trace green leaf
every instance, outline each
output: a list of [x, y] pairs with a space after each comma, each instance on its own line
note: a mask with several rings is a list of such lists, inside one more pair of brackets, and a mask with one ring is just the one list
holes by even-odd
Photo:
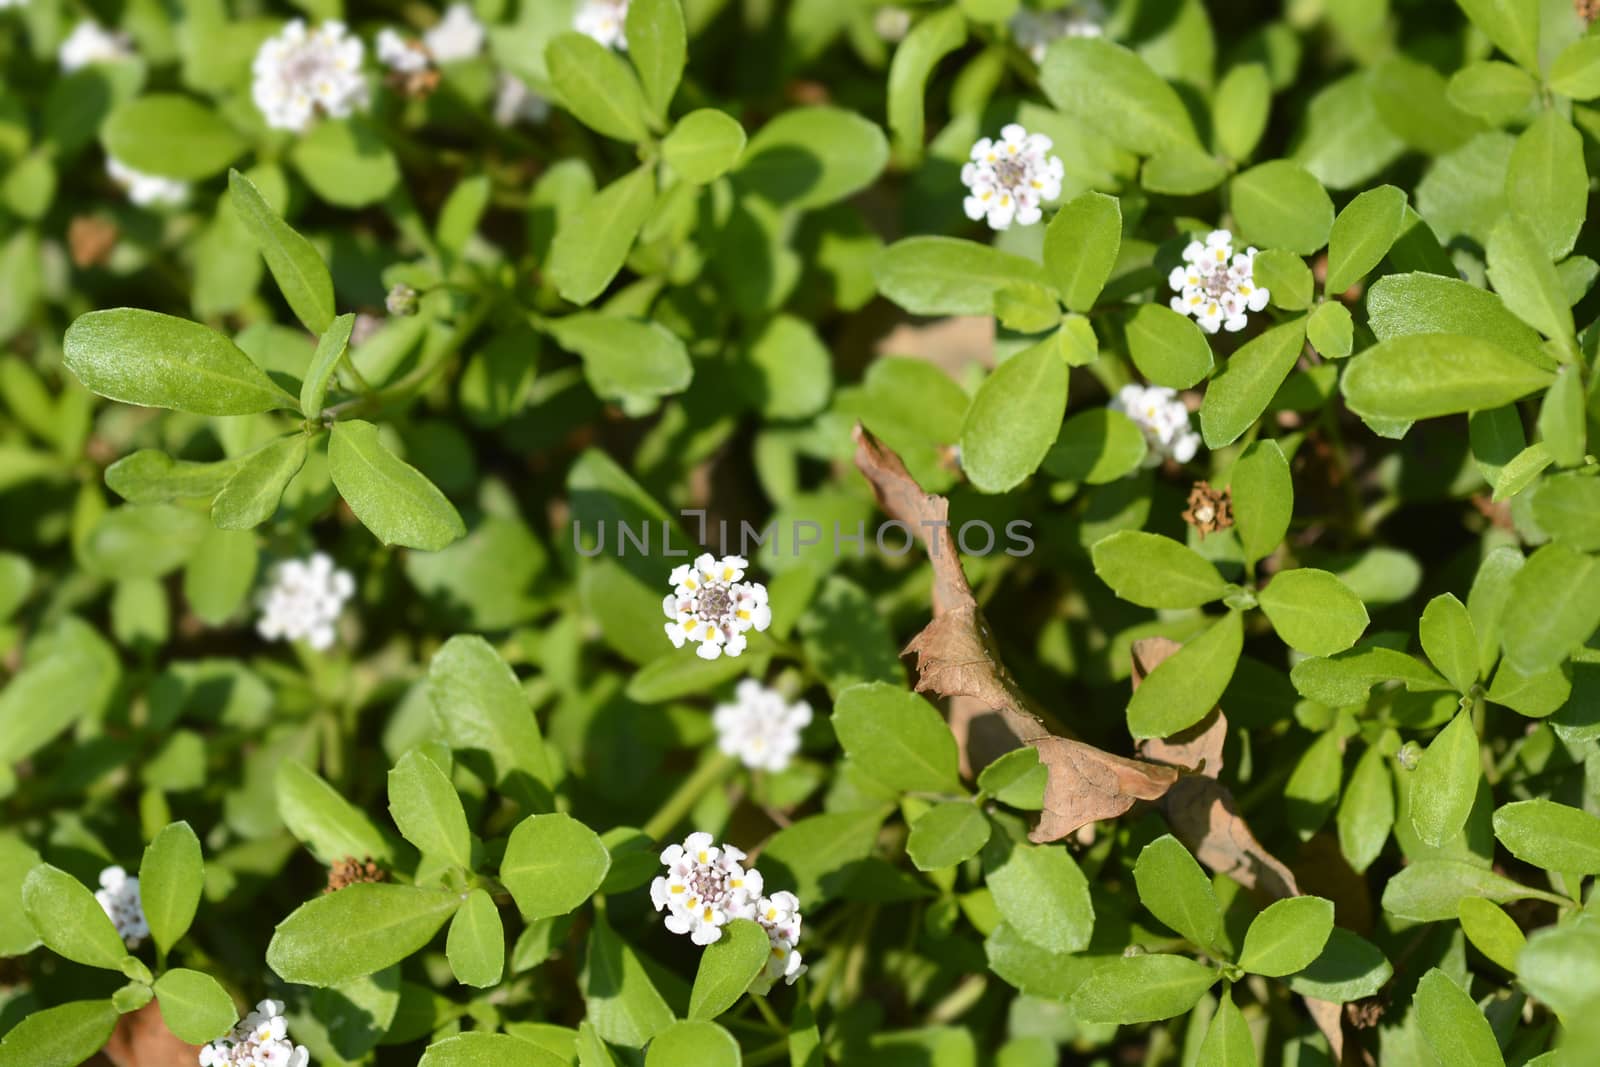
[[113, 695], [121, 675], [116, 653], [94, 628], [75, 618], [67, 617], [44, 640], [30, 648], [27, 662], [0, 690], [0, 767], [8, 767], [33, 755], [74, 722], [88, 716], [98, 719]]
[[278, 766], [275, 776], [275, 790], [279, 813], [290, 831], [307, 846], [322, 864], [330, 866], [349, 856], [359, 860], [369, 857], [382, 862], [392, 862], [395, 857], [390, 843], [366, 814], [343, 797], [332, 785], [299, 762], [284, 759]]
[[1253, 279], [1256, 286], [1268, 290], [1270, 305], [1288, 310], [1303, 310], [1311, 305], [1315, 283], [1313, 274], [1301, 256], [1281, 249], [1268, 249], [1257, 254], [1253, 262]]
[[332, 986], [379, 971], [403, 960], [427, 945], [456, 911], [462, 896], [454, 892], [383, 883], [356, 883], [303, 904], [277, 925], [266, 954], [267, 964], [285, 981], [319, 987]]
[[1533, 516], [1539, 527], [1557, 541], [1570, 548], [1583, 552], [1600, 551], [1600, 479], [1579, 474], [1565, 474], [1546, 478], [1540, 484], [1533, 498]]
[[290, 151], [290, 158], [306, 182], [322, 201], [341, 207], [360, 208], [379, 203], [397, 188], [401, 178], [399, 164], [383, 137], [367, 119], [358, 116], [350, 119], [322, 119], [296, 141]]
[[687, 59], [687, 34], [680, 0], [638, 0], [627, 7], [625, 19], [628, 56], [637, 72], [647, 105], [657, 118], [664, 119], [683, 74]]
[[1067, 419], [1041, 465], [1051, 475], [1062, 480], [1096, 485], [1114, 482], [1138, 468], [1146, 456], [1148, 444], [1139, 426], [1122, 413], [1103, 407], [1094, 407], [1078, 413]]
[[355, 320], [354, 313], [348, 313], [333, 320], [321, 337], [302, 383], [299, 408], [307, 419], [316, 420], [321, 415], [330, 380], [347, 350]]
[[1288, 464], [1279, 445], [1271, 440], [1255, 442], [1246, 449], [1236, 463], [1230, 476], [1232, 505], [1237, 535], [1246, 560], [1253, 563], [1271, 554], [1286, 536], [1293, 509], [1293, 487]]
[[436, 239], [442, 253], [448, 257], [459, 257], [477, 231], [490, 202], [493, 184], [487, 175], [479, 174], [464, 179], [457, 184], [440, 209], [435, 231]]
[[1252, 243], [1269, 248], [1279, 248], [1305, 255], [1317, 252], [1328, 240], [1335, 217], [1332, 202], [1318, 180], [1298, 164], [1285, 160], [1275, 160], [1258, 165], [1236, 176], [1231, 185], [1231, 204], [1242, 237]]
[[217, 113], [192, 98], [177, 94], [151, 94], [124, 102], [112, 110], [100, 132], [107, 154], [139, 172], [189, 181], [204, 179], [221, 172], [249, 146], [243, 137]]
[[600, 886], [611, 865], [611, 856], [597, 834], [582, 823], [563, 813], [531, 815], [516, 826], [509, 838], [500, 868], [500, 879], [515, 900], [524, 919], [529, 921], [567, 914], [588, 900]]
[[821, 813], [798, 820], [775, 834], [762, 854], [762, 865], [768, 889], [789, 889], [809, 905], [837, 894], [858, 866], [872, 852], [885, 812], [876, 807], [859, 810]]
[[22, 908], [22, 886], [29, 872], [42, 861], [40, 855], [19, 837], [10, 832], [0, 832], [0, 957], [24, 956], [41, 942]]
[[87, 966], [119, 971], [128, 953], [115, 927], [90, 890], [68, 873], [48, 864], [40, 864], [29, 872], [21, 887], [23, 909], [43, 944], [62, 957]]
[[627, 397], [672, 395], [687, 390], [695, 370], [682, 340], [658, 322], [636, 320], [600, 313], [582, 312], [549, 322], [546, 327], [561, 346], [582, 356], [585, 377], [598, 397], [615, 400]]
[[1469, 897], [1477, 897], [1503, 903], [1532, 897], [1560, 902], [1560, 898], [1530, 888], [1476, 864], [1453, 860], [1428, 859], [1414, 862], [1403, 868], [1389, 881], [1382, 898], [1384, 910], [1399, 918], [1419, 922], [1451, 921], [1457, 916], [1459, 901]]
[[1456, 278], [1424, 273], [1409, 273], [1380, 277], [1369, 290], [1367, 302], [1370, 327], [1381, 342], [1407, 334], [1466, 334], [1491, 342], [1537, 367], [1553, 369], [1556, 363], [1544, 352], [1539, 335], [1510, 312], [1498, 295]]
[[181, 968], [167, 971], [155, 982], [154, 989], [162, 1016], [168, 1029], [181, 1040], [194, 1044], [206, 1044], [228, 1032], [239, 1019], [232, 997], [213, 977], [201, 972]]
[[391, 816], [403, 836], [425, 854], [448, 860], [460, 867], [471, 870], [472, 864], [471, 837], [461, 800], [449, 778], [438, 764], [417, 749], [405, 754], [388, 773], [388, 805]]
[[1338, 1003], [1350, 1003], [1376, 994], [1393, 977], [1393, 969], [1380, 949], [1356, 934], [1339, 927], [1334, 927], [1322, 952], [1308, 967], [1288, 978], [1289, 988], [1302, 996]]
[[480, 776], [527, 806], [549, 806], [549, 790], [552, 778], [542, 736], [525, 694], [515, 675], [484, 638], [474, 635], [459, 635], [450, 639], [433, 657], [428, 674], [429, 692], [438, 720], [452, 749], [465, 763], [488, 763], [493, 770]]
[[1520, 220], [1506, 218], [1496, 225], [1490, 236], [1487, 249], [1488, 279], [1513, 313], [1547, 337], [1563, 341], [1573, 336], [1572, 313], [1554, 266], [1534, 236]]
[[645, 1059], [645, 1067], [739, 1067], [741, 1060], [740, 1046], [736, 1039], [726, 1030], [712, 1022], [689, 1020], [676, 1022], [659, 1033], [648, 1047]]
[[511, 1035], [484, 1031], [471, 1031], [446, 1038], [429, 1045], [418, 1062], [418, 1067], [570, 1067], [570, 1061], [529, 1041]]
[[911, 160], [919, 158], [923, 150], [925, 124], [924, 103], [929, 77], [942, 58], [962, 47], [966, 41], [966, 20], [958, 9], [951, 7], [919, 20], [895, 50], [889, 67], [887, 87], [887, 116], [897, 153]]
[[1145, 607], [1164, 609], [1194, 608], [1221, 598], [1227, 591], [1227, 584], [1211, 562], [1185, 546], [1169, 538], [1138, 530], [1123, 530], [1098, 541], [1091, 549], [1095, 572], [1120, 598]]
[[1300, 971], [1311, 964], [1321, 954], [1333, 928], [1334, 908], [1330, 901], [1316, 896], [1294, 896], [1274, 902], [1256, 916], [1247, 930], [1237, 964], [1246, 971], [1271, 977], [1280, 977]]
[[345, 420], [334, 424], [329, 447], [329, 467], [334, 485], [359, 520], [383, 542], [428, 551], [436, 551], [465, 535], [465, 526], [454, 506], [426, 476], [394, 455], [379, 438], [377, 426], [361, 420]]
[[1423, 754], [1415, 772], [1411, 792], [1411, 817], [1417, 833], [1426, 843], [1439, 846], [1454, 838], [1466, 823], [1476, 795], [1481, 772], [1480, 745], [1468, 711], [1462, 710], [1434, 739]]
[[1557, 92], [1576, 100], [1591, 100], [1600, 95], [1600, 38], [1585, 35], [1574, 40], [1556, 56], [1549, 70], [1549, 85]]
[[1585, 165], [1582, 136], [1555, 110], [1544, 110], [1518, 138], [1511, 155], [1506, 177], [1506, 198], [1513, 214], [1549, 260], [1559, 260], [1571, 252], [1586, 215], [1589, 181]]
[[1240, 612], [1230, 611], [1197, 637], [1187, 641], [1178, 652], [1157, 666], [1134, 692], [1127, 709], [1129, 731], [1137, 738], [1169, 737], [1198, 722], [1217, 704], [1232, 678], [1242, 648], [1243, 632]]
[[654, 169], [645, 164], [613, 182], [588, 201], [581, 209], [560, 216], [547, 270], [563, 298], [579, 305], [587, 305], [601, 295], [620, 271], [656, 200]]
[[1538, 4], [1527, 0], [1457, 0], [1458, 5], [1480, 31], [1498, 48], [1525, 69], [1535, 73], [1539, 70], [1540, 20]]
[[1198, 146], [1191, 120], [1178, 94], [1137, 54], [1104, 38], [1061, 38], [1051, 46], [1039, 71], [1040, 84], [1053, 106], [1101, 133], [1114, 143], [1142, 155], [1150, 155], [1163, 148], [1176, 145]]
[[992, 315], [996, 293], [1012, 283], [1048, 285], [1045, 269], [1033, 261], [970, 241], [947, 237], [924, 236], [902, 239], [884, 249], [874, 262], [874, 277], [882, 295], [914, 315]]
[[1217, 1012], [1212, 1017], [1194, 1063], [1195, 1067], [1256, 1067], [1257, 1061], [1253, 1037], [1243, 1015], [1234, 1002], [1231, 992], [1225, 991], [1220, 996]]
[[1299, 358], [1305, 338], [1305, 317], [1301, 316], [1289, 322], [1278, 325], [1248, 342], [1232, 355], [1208, 385], [1200, 410], [1201, 432], [1208, 448], [1220, 448], [1237, 440], [1263, 412]]
[[1441, 970], [1435, 968], [1428, 971], [1418, 984], [1414, 1001], [1419, 1022], [1428, 1045], [1440, 1062], [1457, 1067], [1504, 1067], [1504, 1060], [1489, 1022], [1470, 997]]
[[852, 111], [830, 107], [805, 107], [786, 110], [764, 125], [753, 137], [735, 175], [735, 184], [775, 206], [810, 209], [838, 202], [869, 186], [883, 170], [889, 158], [888, 141], [878, 126]]
[[1593, 1009], [1596, 997], [1600, 992], [1600, 976], [1594, 963], [1600, 959], [1600, 931], [1592, 921], [1578, 921], [1535, 930], [1517, 958], [1518, 983], [1532, 995], [1545, 1003], [1571, 1023]]
[[1463, 932], [1467, 938], [1482, 954], [1507, 971], [1516, 974], [1518, 955], [1527, 941], [1517, 923], [1501, 908], [1492, 902], [1469, 896], [1460, 902], [1459, 918]]
[[1351, 647], [1366, 629], [1369, 619], [1365, 606], [1357, 595], [1333, 574], [1314, 568], [1300, 568], [1279, 572], [1258, 594], [1259, 604], [1281, 639], [1292, 648], [1312, 656], [1329, 656]]
[[1156, 918], [1205, 952], [1211, 950], [1221, 929], [1222, 913], [1210, 881], [1187, 848], [1168, 833], [1147, 844], [1139, 854], [1133, 873], [1140, 901]]
[[642, 142], [649, 137], [646, 100], [638, 78], [616, 54], [583, 34], [568, 31], [553, 37], [546, 46], [544, 55], [551, 79], [564, 107], [586, 126], [601, 134], [621, 141]]
[[1358, 761], [1340, 800], [1336, 818], [1336, 824], [1341, 852], [1356, 872], [1364, 872], [1377, 859], [1389, 837], [1395, 821], [1395, 796], [1388, 759], [1375, 744], [1367, 747]]
[[[1398, 52], [1381, 61], [1374, 69], [1372, 89], [1373, 103], [1383, 126], [1409, 147], [1431, 156], [1441, 156], [1470, 143], [1484, 129], [1477, 120], [1456, 108], [1449, 100], [1444, 76], [1425, 62]], [[1423, 214], [1431, 216], [1431, 212], [1423, 209]]]
[[1002, 493], [1018, 486], [1036, 470], [1060, 432], [1068, 394], [1068, 369], [1055, 344], [1047, 340], [1007, 359], [984, 381], [966, 414], [961, 433], [961, 464], [973, 485], [984, 493]]
[[732, 169], [741, 157], [746, 145], [746, 134], [741, 124], [725, 112], [712, 108], [701, 108], [682, 117], [662, 143], [662, 154], [664, 161], [686, 180], [699, 185], [708, 184]]
[[1406, 194], [1395, 186], [1384, 185], [1361, 193], [1342, 210], [1334, 222], [1328, 240], [1328, 266], [1324, 290], [1330, 294], [1343, 293], [1379, 264], [1401, 233], [1406, 207]]
[[1373, 346], [1351, 360], [1341, 381], [1342, 391], [1351, 410], [1365, 417], [1408, 420], [1434, 417], [1503, 406], [1549, 385], [1552, 375], [1514, 355], [1497, 344], [1472, 336], [1430, 333], [1397, 336]]
[[309, 438], [303, 433], [295, 432], [270, 442], [242, 459], [232, 475], [212, 501], [211, 519], [220, 530], [247, 530], [269, 520], [277, 511], [285, 489], [302, 468], [307, 458]]
[[297, 407], [295, 399], [276, 385], [234, 343], [204, 325], [132, 307], [90, 312], [78, 317], [67, 330], [63, 344], [63, 361], [87, 388], [102, 396], [126, 403], [174, 409], [204, 415], [240, 415]]
[[1265, 67], [1258, 63], [1242, 63], [1230, 69], [1217, 87], [1212, 109], [1213, 122], [1218, 148], [1231, 159], [1241, 160], [1251, 156], [1265, 130], [1271, 104], [1272, 88], [1270, 77]]
[[1339, 797], [1343, 768], [1343, 754], [1340, 735], [1334, 730], [1325, 730], [1307, 747], [1296, 763], [1283, 789], [1287, 822], [1302, 840], [1309, 840], [1322, 826], [1334, 809]]
[[[331, 273], [311, 243], [291, 227], [269, 206], [251, 180], [237, 171], [230, 171], [228, 196], [234, 210], [249, 232], [291, 309], [306, 328], [317, 335], [327, 335], [334, 322], [336, 308]], [[315, 395], [309, 376], [302, 388], [302, 404], [309, 393]], [[307, 417], [315, 417], [315, 412], [307, 411]]]
[[1139, 372], [1153, 383], [1177, 389], [1186, 389], [1205, 379], [1212, 372], [1213, 356], [1209, 342], [1192, 319], [1158, 303], [1141, 305], [1126, 325], [1126, 336], [1130, 355]]
[[736, 1004], [765, 966], [771, 946], [767, 931], [757, 923], [747, 919], [735, 919], [723, 928], [720, 938], [707, 947], [702, 954], [689, 999], [688, 1019], [709, 1021], [729, 1010]]
[[1501, 637], [1506, 656], [1524, 674], [1533, 676], [1560, 664], [1575, 649], [1584, 644], [1600, 625], [1600, 558], [1579, 553], [1560, 543], [1542, 546], [1511, 579], [1509, 596], [1501, 618]]
[[906, 844], [907, 853], [918, 870], [933, 871], [952, 867], [978, 854], [990, 838], [992, 830], [990, 822], [980, 809], [965, 801], [950, 801], [937, 804], [912, 821]]
[[982, 791], [1003, 804], [1028, 810], [1039, 810], [1042, 806], [1044, 792], [1048, 779], [1048, 769], [1040, 760], [1038, 750], [1030, 746], [1023, 746], [997, 758], [980, 772], [977, 783]]
[[1586, 811], [1544, 799], [1536, 799], [1506, 804], [1495, 811], [1493, 821], [1495, 835], [1515, 857], [1546, 870], [1581, 876], [1600, 873], [1600, 819]]
[[1431, 600], [1422, 614], [1419, 627], [1421, 643], [1430, 660], [1458, 691], [1466, 694], [1479, 677], [1478, 642], [1468, 610], [1453, 594], [1444, 593]]
[[907, 792], [955, 792], [960, 790], [957, 745], [941, 715], [925, 699], [896, 685], [876, 682], [851, 686], [838, 694], [832, 718], [834, 730], [847, 755], [871, 776], [892, 789]]
[[1064, 204], [1052, 219], [1046, 230], [1043, 256], [1046, 271], [1066, 306], [1074, 312], [1087, 312], [1093, 308], [1117, 260], [1121, 245], [1122, 216], [1118, 199], [1099, 192], [1089, 191]]
[[1220, 976], [1210, 967], [1185, 957], [1163, 954], [1114, 958], [1103, 963], [1081, 984], [1071, 998], [1071, 1003], [1079, 1019], [1085, 1022], [1130, 1024], [1159, 1021], [1188, 1012]]
[[499, 984], [504, 970], [505, 956], [505, 933], [497, 907], [488, 892], [481, 888], [475, 888], [468, 894], [453, 918], [447, 935], [446, 952], [452, 972], [461, 984], [477, 988], [489, 988]]
[[1354, 342], [1354, 328], [1351, 314], [1343, 304], [1329, 302], [1319, 305], [1311, 314], [1307, 322], [1307, 338], [1317, 353], [1326, 359], [1344, 359], [1352, 353]]
[[1452, 75], [1447, 88], [1448, 101], [1461, 110], [1493, 126], [1502, 126], [1525, 114], [1532, 105], [1539, 85], [1528, 73], [1513, 65], [1499, 61], [1481, 61], [1466, 65]]
[[119, 1013], [110, 1000], [81, 1000], [34, 1011], [21, 1018], [0, 1042], [0, 1067], [78, 1067], [108, 1043], [117, 1024]]
[[1582, 374], [1575, 365], [1566, 365], [1561, 370], [1542, 401], [1537, 424], [1542, 441], [1555, 464], [1567, 467], [1582, 465], [1587, 451], [1587, 422]]
[[105, 472], [106, 485], [130, 503], [141, 504], [165, 503], [178, 500], [214, 497], [238, 468], [239, 458], [210, 462], [177, 461], [164, 452], [154, 449], [141, 449], [113, 463]]
[[1177, 143], [1161, 149], [1145, 161], [1140, 171], [1140, 183], [1147, 191], [1174, 196], [1191, 196], [1214, 189], [1228, 177], [1228, 170], [1214, 157], [1203, 150], [1188, 144]]
[[244, 602], [254, 585], [258, 560], [255, 536], [250, 531], [227, 531], [214, 529], [207, 531], [187, 563], [183, 579], [183, 594], [195, 616], [215, 627], [231, 618]]
[[174, 822], [158, 832], [144, 851], [139, 871], [139, 884], [142, 907], [153, 939], [159, 951], [165, 954], [188, 932], [197, 911], [204, 882], [204, 866], [200, 842], [187, 822]]
[[588, 1012], [587, 1021], [604, 1041], [630, 1048], [641, 1048], [655, 1035], [673, 1024], [675, 1015], [653, 984], [633, 949], [619, 938], [603, 916], [598, 916], [588, 938], [581, 974], [581, 983]]
[[1081, 952], [1088, 944], [1094, 921], [1094, 911], [1086, 878], [1064, 846], [1015, 843], [995, 838], [985, 851], [986, 882], [1000, 916], [1024, 939], [1046, 950], [1061, 953]]

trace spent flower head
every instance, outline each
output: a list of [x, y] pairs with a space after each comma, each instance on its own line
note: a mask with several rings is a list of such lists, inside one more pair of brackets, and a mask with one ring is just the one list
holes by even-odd
[[130, 201], [139, 206], [178, 205], [186, 201], [190, 193], [190, 184], [184, 181], [146, 173], [135, 170], [114, 157], [108, 156], [106, 162], [107, 172], [112, 179], [125, 190]]
[[1181, 463], [1186, 463], [1193, 459], [1201, 442], [1200, 436], [1192, 430], [1187, 409], [1174, 390], [1167, 387], [1135, 384], [1124, 385], [1108, 405], [1113, 410], [1121, 412], [1139, 426], [1145, 436], [1148, 447], [1142, 464], [1147, 467], [1159, 466], [1166, 457]]
[[58, 49], [58, 62], [64, 72], [72, 72], [95, 64], [118, 61], [132, 56], [131, 40], [127, 34], [107, 30], [91, 18], [79, 21]]
[[1048, 154], [1053, 142], [1045, 134], [1029, 134], [1020, 124], [1011, 123], [1002, 128], [1000, 140], [981, 139], [972, 147], [970, 161], [963, 166], [960, 178], [970, 191], [962, 206], [971, 220], [986, 219], [989, 226], [996, 231], [1006, 229], [1014, 222], [1024, 226], [1033, 225], [1042, 219], [1041, 203], [1060, 196], [1065, 167], [1059, 157]]
[[800, 732], [812, 721], [812, 707], [804, 700], [790, 704], [781, 693], [747, 677], [737, 685], [735, 702], [718, 705], [714, 710], [713, 723], [717, 731], [719, 748], [725, 753], [737, 756], [747, 768], [775, 771], [783, 771], [800, 747]]
[[151, 934], [142, 906], [139, 879], [130, 875], [120, 866], [111, 866], [102, 870], [99, 876], [100, 889], [95, 892], [95, 897], [128, 947], [135, 947]]
[[760, 873], [741, 866], [746, 854], [730, 845], [717, 845], [710, 833], [698, 832], [690, 834], [683, 843], [670, 845], [659, 856], [668, 873], [653, 880], [650, 893], [656, 911], [666, 911], [665, 925], [672, 933], [687, 934], [696, 945], [708, 945], [720, 939], [723, 925], [736, 918], [755, 919], [763, 885]]
[[378, 34], [375, 41], [375, 52], [380, 63], [390, 70], [399, 74], [420, 74], [431, 67], [431, 58], [427, 49], [420, 40], [407, 37], [392, 27], [384, 27]]
[[718, 559], [707, 553], [696, 558], [692, 565], [680, 565], [668, 577], [675, 591], [663, 599], [663, 612], [670, 621], [663, 628], [675, 647], [682, 647], [686, 641], [698, 643], [697, 654], [703, 659], [716, 659], [721, 655], [738, 656], [745, 650], [748, 630], [765, 631], [771, 623], [771, 615], [766, 587], [759, 583], [741, 581], [749, 562], [740, 556], [728, 556]]
[[629, 0], [583, 0], [574, 18], [574, 27], [578, 32], [588, 36], [607, 48], [615, 48], [626, 51], [628, 46], [626, 35], [626, 19], [629, 7]]
[[1169, 276], [1169, 287], [1178, 294], [1169, 301], [1172, 308], [1181, 314], [1192, 315], [1206, 333], [1216, 333], [1220, 328], [1233, 332], [1243, 329], [1248, 320], [1247, 312], [1262, 311], [1270, 297], [1268, 290], [1256, 286], [1253, 275], [1253, 262], [1258, 250], [1254, 247], [1235, 253], [1231, 231], [1219, 229], [1210, 232], [1204, 241], [1192, 240], [1183, 251], [1184, 266], [1174, 268]]
[[270, 127], [298, 132], [305, 131], [319, 114], [341, 119], [367, 107], [370, 92], [362, 68], [364, 45], [339, 21], [327, 21], [312, 29], [301, 19], [293, 19], [279, 34], [262, 43], [253, 61], [253, 100]]
[[258, 633], [267, 640], [305, 640], [313, 649], [324, 650], [334, 644], [336, 624], [346, 603], [355, 593], [354, 580], [348, 572], [334, 567], [331, 557], [319, 552], [304, 560], [286, 560], [275, 565], [269, 573], [268, 583], [259, 596], [260, 615], [257, 625]]
[[200, 1049], [198, 1063], [203, 1067], [306, 1067], [310, 1062], [310, 1052], [303, 1046], [296, 1046], [288, 1037], [283, 1003], [268, 999], [261, 1002], [227, 1034]]

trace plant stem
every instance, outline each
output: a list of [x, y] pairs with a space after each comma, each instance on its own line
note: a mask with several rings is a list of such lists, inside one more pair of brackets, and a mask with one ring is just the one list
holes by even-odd
[[708, 790], [722, 781], [735, 766], [735, 758], [718, 750], [701, 763], [699, 767], [680, 785], [642, 829], [643, 833], [654, 841], [661, 841], [681, 821]]

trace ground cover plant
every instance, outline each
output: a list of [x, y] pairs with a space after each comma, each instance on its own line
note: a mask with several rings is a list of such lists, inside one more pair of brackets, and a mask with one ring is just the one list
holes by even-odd
[[1586, 0], [1082, 1], [487, 0], [343, 5], [339, 0], [0, 0], [0, 1067], [420, 1064], [424, 1067], [1046, 1067], [1053, 1064], [1587, 1066], [1600, 1039], [1600, 479], [1589, 432], [1600, 417], [1600, 245], [1586, 219], [1600, 138], [1600, 41]]

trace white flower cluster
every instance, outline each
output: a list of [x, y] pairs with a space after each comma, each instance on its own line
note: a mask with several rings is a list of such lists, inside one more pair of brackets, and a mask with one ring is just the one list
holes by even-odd
[[253, 62], [253, 100], [270, 127], [298, 132], [305, 131], [319, 113], [341, 119], [367, 107], [370, 89], [362, 70], [364, 47], [360, 39], [348, 33], [344, 23], [330, 20], [310, 30], [301, 18], [290, 21], [279, 34], [262, 43]]
[[652, 881], [651, 898], [657, 911], [666, 911], [665, 924], [672, 933], [687, 934], [696, 945], [706, 946], [720, 940], [723, 926], [735, 919], [755, 920], [766, 930], [772, 947], [767, 963], [751, 991], [765, 994], [780, 977], [791, 985], [806, 969], [796, 948], [800, 936], [802, 920], [797, 897], [786, 891], [763, 897], [764, 880], [758, 871], [741, 866], [746, 854], [730, 845], [717, 846], [710, 833], [698, 832], [664, 850], [660, 857], [668, 872]]
[[130, 949], [135, 947], [151, 934], [143, 910], [138, 877], [130, 877], [121, 865], [103, 869], [99, 877], [101, 888], [95, 892], [95, 898], [115, 926], [119, 935]]
[[1253, 262], [1258, 250], [1252, 246], [1240, 253], [1234, 253], [1232, 232], [1220, 229], [1209, 233], [1204, 242], [1192, 240], [1182, 253], [1186, 266], [1174, 268], [1169, 276], [1169, 286], [1179, 294], [1169, 302], [1174, 311], [1193, 316], [1206, 333], [1215, 333], [1221, 328], [1233, 332], [1243, 329], [1248, 320], [1247, 312], [1261, 311], [1269, 301], [1269, 290], [1254, 285]]
[[668, 577], [675, 591], [663, 599], [663, 611], [670, 622], [665, 624], [665, 632], [676, 648], [682, 648], [686, 640], [699, 643], [696, 653], [703, 659], [717, 659], [720, 655], [739, 656], [746, 647], [745, 633], [751, 629], [764, 632], [771, 623], [767, 589], [762, 584], [742, 581], [748, 561], [739, 556], [726, 556], [719, 560], [707, 553], [696, 558], [692, 565], [680, 565]]
[[436, 64], [451, 63], [475, 57], [483, 48], [486, 31], [468, 4], [458, 2], [451, 5], [441, 19], [424, 33], [420, 41], [406, 38], [393, 28], [385, 28], [379, 32], [376, 42], [376, 51], [380, 62], [395, 72], [409, 74], [419, 73]]
[[310, 1055], [306, 1047], [294, 1045], [287, 1036], [287, 1026], [282, 1002], [265, 999], [226, 1035], [201, 1048], [197, 1059], [201, 1067], [308, 1067]]
[[963, 204], [967, 216], [974, 221], [985, 218], [992, 230], [1005, 230], [1014, 221], [1026, 227], [1041, 220], [1040, 203], [1060, 196], [1065, 167], [1059, 157], [1046, 154], [1052, 146], [1051, 138], [1042, 134], [1029, 134], [1021, 125], [1013, 123], [1002, 128], [1000, 141], [982, 138], [972, 148], [969, 162], [962, 167], [961, 179], [970, 191]]
[[493, 117], [498, 125], [508, 127], [523, 121], [537, 124], [546, 121], [550, 112], [550, 103], [515, 75], [502, 71], [497, 78], [495, 98], [493, 106]]
[[1129, 384], [1122, 387], [1108, 406], [1112, 410], [1122, 412], [1140, 427], [1149, 446], [1142, 464], [1147, 467], [1159, 466], [1165, 458], [1169, 457], [1182, 464], [1194, 459], [1202, 438], [1191, 429], [1188, 410], [1172, 388]]
[[94, 64], [112, 62], [132, 56], [131, 40], [126, 34], [106, 30], [94, 19], [84, 19], [76, 24], [72, 32], [61, 44], [58, 51], [58, 61], [62, 70], [69, 73]]
[[724, 753], [737, 756], [747, 768], [775, 771], [783, 771], [800, 747], [801, 730], [811, 722], [813, 715], [812, 707], [803, 700], [790, 705], [780, 693], [748, 677], [737, 684], [735, 703], [716, 706], [712, 720], [718, 735], [718, 746]]
[[1088, 1], [1057, 10], [1041, 12], [1024, 7], [1019, 9], [1009, 22], [1013, 41], [1036, 63], [1042, 62], [1049, 45], [1055, 40], [1065, 37], [1099, 37], [1104, 35], [1105, 8], [1098, 0]]
[[584, 0], [574, 17], [574, 29], [608, 48], [615, 48], [626, 51], [628, 46], [625, 29], [630, 0]]
[[129, 200], [138, 206], [177, 205], [186, 201], [191, 188], [187, 182], [137, 171], [114, 157], [108, 157], [106, 163], [108, 173], [115, 182], [126, 190]]
[[269, 575], [269, 583], [259, 597], [260, 617], [257, 624], [258, 633], [266, 640], [305, 640], [313, 649], [324, 650], [335, 642], [335, 627], [345, 604], [355, 593], [354, 580], [348, 572], [335, 568], [330, 557], [319, 551], [306, 560], [286, 560], [275, 565]]

